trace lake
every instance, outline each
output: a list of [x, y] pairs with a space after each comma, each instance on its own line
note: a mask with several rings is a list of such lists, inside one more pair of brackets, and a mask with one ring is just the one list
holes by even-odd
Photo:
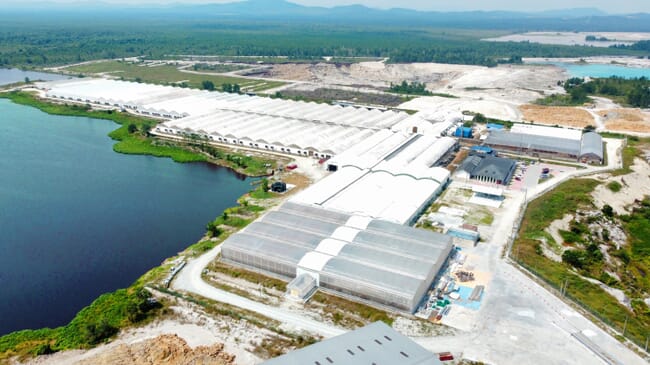
[[614, 76], [625, 78], [638, 78], [643, 77], [650, 78], [650, 68], [640, 68], [628, 67], [620, 65], [610, 64], [580, 64], [556, 62], [548, 62], [547, 64], [552, 64], [565, 69], [569, 73], [571, 77], [583, 77], [604, 78]]
[[53, 116], [33, 108], [14, 104], [4, 98], [0, 101], [0, 335], [20, 329], [61, 326], [69, 322], [78, 311], [103, 293], [128, 286], [144, 273], [198, 240], [205, 231], [206, 223], [215, 218], [226, 208], [236, 204], [236, 199], [251, 189], [251, 181], [227, 169], [203, 163], [179, 164], [167, 158], [117, 154], [112, 149], [113, 142], [106, 134], [118, 127], [113, 122], [88, 118]]
[[46, 81], [50, 81], [66, 79], [71, 78], [70, 76], [48, 73], [28, 71], [24, 71], [17, 69], [6, 69], [0, 68], [0, 86], [24, 81], [26, 77], [33, 81], [39, 80]]

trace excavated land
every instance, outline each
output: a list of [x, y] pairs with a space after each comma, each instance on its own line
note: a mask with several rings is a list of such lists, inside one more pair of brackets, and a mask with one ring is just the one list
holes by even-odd
[[537, 124], [558, 125], [569, 127], [582, 128], [595, 124], [593, 116], [585, 110], [573, 107], [546, 106], [534, 105], [522, 105], [520, 108], [523, 114], [523, 121], [533, 122]]
[[199, 346], [193, 349], [189, 346], [185, 340], [174, 334], [165, 334], [152, 339], [129, 345], [121, 344], [117, 348], [110, 352], [99, 354], [91, 358], [85, 359], [77, 363], [79, 365], [101, 365], [105, 364], [132, 365], [148, 365], [161, 364], [176, 365], [193, 364], [216, 365], [224, 365], [235, 364], [235, 357], [224, 352], [224, 344], [216, 344], [209, 346]]
[[607, 130], [627, 132], [646, 133], [650, 133], [650, 113], [648, 112], [637, 109], [628, 109], [622, 108], [620, 109], [604, 110], [597, 113], [603, 118]]

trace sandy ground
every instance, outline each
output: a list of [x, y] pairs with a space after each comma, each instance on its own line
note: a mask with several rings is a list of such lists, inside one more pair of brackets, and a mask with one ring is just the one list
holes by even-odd
[[605, 184], [597, 186], [593, 193], [594, 203], [599, 209], [608, 204], [619, 214], [628, 214], [626, 207], [634, 203], [635, 199], [643, 199], [645, 195], [650, 195], [650, 165], [644, 160], [637, 158], [632, 168], [633, 172], [624, 176], [610, 177], [605, 180], [608, 182], [613, 181], [617, 181], [622, 184], [622, 189], [618, 192], [614, 192], [607, 188]]
[[638, 109], [626, 108], [620, 108], [616, 109], [599, 110], [598, 114], [603, 120], [606, 129], [612, 131], [646, 133], [650, 133], [650, 112]]
[[536, 123], [536, 124], [559, 125], [568, 127], [583, 128], [589, 125], [594, 125], [594, 117], [588, 112], [580, 108], [568, 107], [546, 106], [534, 105], [530, 104], [521, 106], [520, 109], [523, 113], [523, 120]]
[[405, 80], [426, 83], [428, 89], [436, 93], [445, 93], [460, 97], [456, 99], [434, 97], [417, 98], [399, 107], [416, 110], [436, 110], [443, 109], [476, 111], [495, 118], [518, 120], [522, 117], [517, 109], [518, 105], [528, 103], [545, 95], [561, 91], [556, 82], [568, 77], [562, 69], [553, 66], [503, 65], [493, 68], [478, 66], [425, 63], [403, 64], [386, 64], [382, 62], [362, 62], [357, 64], [345, 65], [322, 64], [308, 65], [277, 65], [271, 67], [268, 76], [275, 79], [300, 81], [291, 88], [306, 89], [323, 86], [352, 88], [365, 92], [380, 92], [376, 89], [388, 88], [391, 83], [399, 83]]
[[610, 64], [615, 63], [623, 66], [632, 67], [646, 68], [650, 67], [650, 59], [630, 56], [592, 56], [594, 57], [572, 58], [525, 58], [523, 63], [532, 64], [542, 62], [551, 62], [574, 63], [581, 62], [583, 61], [592, 64]]
[[235, 356], [235, 363], [239, 365], [248, 365], [259, 364], [263, 360], [249, 351], [253, 348], [251, 342], [257, 343], [267, 336], [271, 336], [273, 332], [258, 328], [244, 321], [236, 321], [228, 317], [219, 317], [207, 316], [195, 307], [185, 304], [181, 304], [171, 308], [178, 315], [173, 319], [167, 319], [150, 324], [140, 328], [132, 329], [120, 334], [119, 338], [108, 344], [99, 346], [87, 351], [79, 350], [67, 351], [47, 356], [38, 357], [25, 364], [52, 365], [62, 365], [75, 364], [113, 352], [121, 345], [131, 345], [166, 334], [174, 334], [180, 337], [192, 348], [200, 346], [209, 346], [219, 343], [225, 344], [224, 351]]
[[[529, 33], [507, 35], [496, 38], [483, 39], [486, 41], [507, 42], [528, 42], [544, 44], [569, 45], [586, 45], [596, 47], [608, 47], [615, 44], [631, 44], [638, 41], [650, 39], [650, 33], [614, 32], [527, 32]], [[585, 38], [589, 35], [593, 35], [599, 38], [604, 37], [612, 41], [594, 41], [588, 42]]]

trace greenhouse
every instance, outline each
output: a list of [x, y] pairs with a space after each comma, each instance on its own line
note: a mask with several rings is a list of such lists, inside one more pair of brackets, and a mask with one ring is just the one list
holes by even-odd
[[391, 140], [398, 144], [408, 138], [407, 134], [391, 132], [389, 128], [410, 117], [406, 112], [349, 107], [236, 94], [130, 82], [99, 79], [79, 79], [42, 83], [38, 85], [46, 91], [46, 97], [112, 108], [119, 108], [134, 113], [168, 120], [155, 127], [150, 133], [166, 136], [178, 136], [198, 138], [221, 144], [229, 144], [276, 153], [324, 158], [330, 158], [368, 139], [378, 132], [381, 137], [392, 136]]
[[446, 156], [454, 151], [457, 144], [453, 138], [424, 135], [407, 135], [382, 131], [357, 144], [328, 162], [328, 169], [337, 172], [325, 178], [296, 196], [292, 201], [321, 206], [349, 213], [387, 220], [401, 224], [410, 224], [442, 191], [449, 181], [450, 173], [447, 169], [435, 166]]
[[[323, 208], [287, 202], [276, 211], [270, 212], [238, 233], [228, 238], [222, 245], [222, 258], [226, 261], [290, 281], [301, 275], [310, 275], [319, 288], [359, 301], [404, 312], [414, 312], [424, 295], [443, 266], [452, 249], [451, 238], [437, 233], [412, 228], [389, 222], [351, 215]], [[303, 287], [300, 292], [309, 292], [308, 288]]]

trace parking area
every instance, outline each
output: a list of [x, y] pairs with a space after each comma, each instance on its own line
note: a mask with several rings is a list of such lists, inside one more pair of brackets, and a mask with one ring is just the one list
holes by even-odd
[[513, 178], [509, 186], [513, 190], [521, 191], [525, 189], [529, 190], [536, 187], [539, 183], [552, 178], [562, 173], [575, 171], [577, 167], [572, 166], [532, 161], [519, 161]]

